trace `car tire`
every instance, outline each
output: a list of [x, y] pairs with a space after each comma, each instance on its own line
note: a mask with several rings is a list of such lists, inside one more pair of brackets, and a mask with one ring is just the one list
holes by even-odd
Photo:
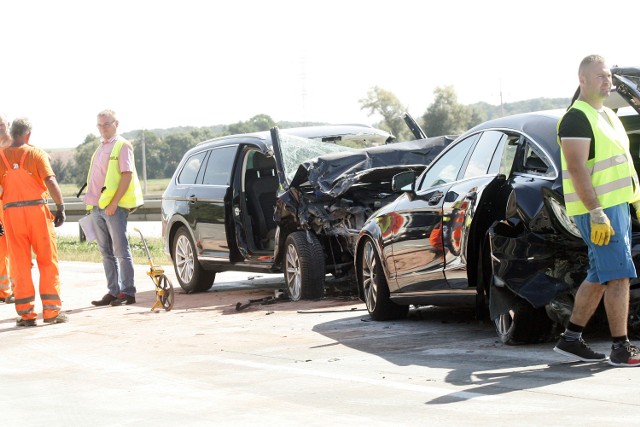
[[175, 274], [178, 281], [183, 290], [187, 293], [203, 292], [209, 290], [213, 285], [215, 278], [216, 272], [203, 269], [198, 260], [195, 246], [189, 232], [182, 226], [176, 233], [173, 240], [172, 253]]
[[364, 243], [361, 255], [359, 258], [359, 276], [361, 283], [362, 294], [368, 311], [372, 319], [379, 321], [400, 319], [407, 316], [409, 309], [409, 305], [398, 305], [391, 301], [390, 296], [390, 292], [387, 281], [382, 268], [381, 262], [373, 243], [369, 238]]
[[530, 344], [548, 341], [551, 337], [552, 331], [554, 324], [548, 316], [544, 308], [538, 309], [534, 308], [527, 302], [523, 300], [518, 300], [508, 312], [499, 315], [494, 321], [496, 331], [502, 343], [509, 345]]
[[297, 231], [288, 235], [286, 239], [285, 246], [284, 274], [290, 300], [295, 301], [302, 299], [318, 299], [324, 297], [325, 272], [324, 251], [317, 237], [313, 233], [302, 231]]

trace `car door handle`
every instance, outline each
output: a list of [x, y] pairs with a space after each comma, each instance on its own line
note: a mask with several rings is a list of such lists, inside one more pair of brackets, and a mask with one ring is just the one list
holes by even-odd
[[436, 191], [428, 200], [428, 204], [431, 205], [437, 205], [444, 195], [444, 193], [440, 191]]

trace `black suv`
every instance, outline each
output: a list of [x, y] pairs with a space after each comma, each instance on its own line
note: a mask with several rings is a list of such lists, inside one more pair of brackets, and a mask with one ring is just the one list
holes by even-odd
[[[353, 275], [353, 245], [361, 226], [371, 213], [397, 197], [398, 192], [391, 189], [391, 176], [406, 170], [421, 171], [452, 138], [443, 137], [389, 144], [394, 139], [389, 133], [364, 125], [342, 125], [338, 126], [318, 126], [226, 136], [201, 143], [185, 154], [162, 197], [162, 230], [165, 252], [172, 258], [179, 283], [186, 292], [206, 291], [212, 287], [217, 271], [284, 272], [290, 300], [322, 298], [326, 273], [349, 281]], [[372, 147], [356, 150], [343, 144]]]

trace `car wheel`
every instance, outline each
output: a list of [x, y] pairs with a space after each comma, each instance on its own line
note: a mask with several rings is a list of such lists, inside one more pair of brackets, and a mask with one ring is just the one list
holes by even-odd
[[528, 344], [548, 341], [551, 336], [553, 325], [544, 308], [540, 309], [536, 309], [525, 301], [519, 301], [507, 312], [499, 315], [494, 321], [496, 331], [502, 343], [509, 345]]
[[368, 311], [372, 319], [377, 320], [389, 320], [405, 318], [409, 310], [409, 306], [396, 304], [390, 300], [390, 291], [382, 267], [380, 259], [374, 246], [372, 241], [367, 239], [364, 244], [361, 256], [359, 258], [359, 275], [365, 303]]
[[295, 301], [302, 299], [318, 299], [324, 296], [325, 271], [324, 254], [322, 246], [314, 234], [301, 231], [297, 231], [287, 236], [285, 245], [286, 249], [285, 254], [285, 279], [287, 286], [290, 300]]
[[195, 246], [191, 237], [185, 228], [181, 227], [176, 233], [173, 243], [172, 256], [176, 276], [180, 285], [185, 292], [190, 293], [206, 291], [212, 287], [215, 278], [216, 272], [203, 269], [198, 260]]

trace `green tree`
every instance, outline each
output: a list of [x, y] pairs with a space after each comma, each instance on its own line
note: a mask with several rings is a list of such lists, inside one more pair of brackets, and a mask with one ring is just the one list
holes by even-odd
[[240, 121], [236, 123], [228, 125], [226, 134], [230, 135], [255, 132], [268, 130], [272, 127], [276, 125], [275, 121], [269, 116], [265, 114], [260, 114], [255, 116], [254, 116], [247, 121]]
[[59, 183], [64, 182], [70, 179], [70, 172], [72, 172], [67, 162], [59, 158], [54, 157], [50, 163], [53, 170], [56, 176], [56, 179]]
[[[453, 135], [462, 133], [468, 129], [472, 118], [472, 109], [457, 102], [457, 95], [453, 86], [436, 87], [434, 90], [435, 100], [427, 109], [423, 117], [423, 121], [426, 133], [430, 136], [449, 135]], [[473, 120], [477, 120], [479, 117], [476, 113]]]
[[488, 120], [487, 113], [487, 112], [483, 110], [472, 105], [468, 106], [471, 112], [470, 119], [468, 126], [470, 128], [487, 120]]
[[136, 168], [139, 178], [143, 180], [143, 172], [142, 137], [144, 131], [144, 139], [146, 167], [147, 179], [165, 178], [167, 177], [165, 169], [167, 147], [166, 143], [159, 138], [153, 131], [145, 130], [138, 135], [133, 142]]
[[81, 187], [86, 181], [91, 161], [91, 157], [100, 143], [100, 139], [96, 135], [88, 134], [85, 139], [85, 141], [76, 148], [74, 159], [74, 163], [70, 170], [68, 181], [72, 181]]
[[379, 114], [384, 120], [377, 126], [392, 133], [396, 138], [397, 141], [401, 141], [413, 139], [411, 132], [404, 122], [402, 116], [408, 110], [392, 92], [387, 91], [377, 86], [368, 90], [367, 97], [359, 100], [361, 106], [361, 110], [368, 110], [368, 115]]
[[264, 114], [259, 114], [248, 120], [254, 130], [252, 131], [264, 131], [269, 130], [276, 125], [275, 121], [268, 115]]
[[189, 133], [195, 141], [200, 142], [215, 138], [222, 135], [221, 133], [216, 133], [212, 128], [206, 127], [202, 127], [191, 130]]
[[228, 125], [225, 134], [227, 135], [231, 135], [247, 133], [251, 132], [251, 128], [248, 122], [240, 121], [239, 122]]
[[190, 133], [182, 132], [171, 134], [166, 136], [164, 140], [165, 146], [165, 154], [163, 158], [163, 169], [165, 177], [171, 176], [177, 167], [184, 154], [191, 148], [195, 146], [199, 141], [195, 140], [193, 136]]

